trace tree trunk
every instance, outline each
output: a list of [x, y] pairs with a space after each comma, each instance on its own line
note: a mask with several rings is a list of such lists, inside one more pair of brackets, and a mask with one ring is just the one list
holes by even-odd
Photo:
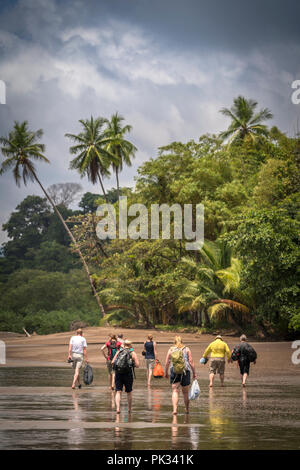
[[102, 316], [105, 316], [105, 311], [97, 292], [95, 288], [94, 282], [91, 275], [87, 264], [75, 239], [72, 233], [59, 211], [42, 185], [35, 173], [33, 173], [36, 180], [40, 186], [45, 195], [47, 199], [50, 203], [63, 225], [69, 236], [74, 245], [75, 249], [79, 255], [82, 262], [90, 283], [92, 290], [101, 312]]
[[102, 180], [99, 170], [98, 172], [98, 176], [99, 180], [106, 203], [108, 205], [110, 216], [111, 214], [112, 219], [116, 225], [116, 221], [114, 216], [111, 210], [110, 204], [107, 198], [107, 197]]
[[98, 177], [101, 187], [106, 203], [109, 204], [105, 190], [102, 180], [99, 170], [98, 173]]
[[211, 324], [209, 316], [206, 308], [205, 307], [203, 311], [204, 315], [205, 323], [209, 328]]
[[91, 215], [92, 217], [93, 233], [93, 237], [95, 241], [96, 246], [99, 248], [103, 255], [107, 258], [108, 256], [103, 247], [101, 243], [97, 237], [96, 228], [96, 224], [93, 212]]
[[117, 186], [118, 202], [120, 205], [120, 194], [119, 179], [118, 172], [118, 168], [116, 168], [116, 176]]

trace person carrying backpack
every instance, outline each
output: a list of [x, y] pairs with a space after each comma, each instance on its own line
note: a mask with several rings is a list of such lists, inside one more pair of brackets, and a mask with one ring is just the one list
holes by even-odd
[[251, 345], [247, 342], [247, 338], [244, 333], [240, 338], [240, 344], [234, 348], [234, 351], [238, 351], [237, 358], [238, 363], [240, 371], [242, 378], [242, 386], [246, 388], [246, 381], [249, 374], [250, 368], [250, 362], [256, 364], [257, 354]]
[[132, 407], [132, 394], [134, 375], [134, 368], [139, 368], [139, 361], [137, 355], [132, 348], [132, 344], [130, 340], [126, 339], [124, 342], [124, 348], [118, 350], [112, 362], [113, 367], [115, 372], [115, 385], [116, 393], [115, 397], [116, 409], [116, 413], [120, 414], [121, 395], [124, 387], [127, 394], [128, 406], [128, 412], [131, 413]]
[[191, 382], [191, 370], [193, 373], [193, 379], [196, 379], [195, 367], [190, 349], [183, 344], [180, 336], [176, 336], [174, 340], [174, 345], [169, 350], [166, 357], [165, 372], [165, 377], [169, 378], [169, 367], [171, 363], [170, 376], [170, 383], [172, 386], [172, 395], [173, 415], [177, 414], [179, 395], [179, 387], [181, 386], [182, 393], [183, 395], [186, 413], [189, 413], [189, 386]]
[[[106, 360], [106, 363], [109, 376], [109, 388], [114, 391], [114, 372], [112, 366], [112, 362], [115, 356], [122, 345], [122, 343], [118, 341], [116, 335], [109, 335], [109, 340], [102, 346], [101, 350]], [[107, 354], [105, 353], [105, 349], [107, 349]]]

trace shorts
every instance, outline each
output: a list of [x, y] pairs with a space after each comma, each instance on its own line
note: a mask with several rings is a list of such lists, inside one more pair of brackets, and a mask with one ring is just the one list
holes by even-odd
[[184, 371], [186, 372], [182, 374], [175, 374], [174, 370], [171, 367], [170, 376], [170, 384], [180, 383], [181, 386], [186, 386], [190, 385], [190, 371], [188, 370]]
[[73, 364], [72, 365], [74, 369], [80, 369], [82, 367], [83, 361], [83, 354], [77, 353], [72, 353]]
[[106, 363], [108, 371], [108, 372], [110, 375], [114, 372], [112, 362], [111, 360], [107, 360], [107, 365]]
[[151, 369], [155, 368], [154, 367], [155, 361], [155, 359], [146, 359], [146, 366], [148, 370]]
[[215, 358], [211, 359], [209, 371], [210, 373], [224, 375], [225, 369], [225, 360], [219, 359], [213, 359]]
[[124, 374], [116, 373], [115, 376], [115, 390], [118, 391], [122, 392], [123, 390], [124, 385], [125, 387], [125, 392], [128, 393], [132, 392], [133, 384], [133, 374], [132, 372], [129, 374]]
[[241, 375], [245, 374], [245, 373], [249, 375], [250, 363], [248, 360], [242, 360], [238, 361], [239, 366]]

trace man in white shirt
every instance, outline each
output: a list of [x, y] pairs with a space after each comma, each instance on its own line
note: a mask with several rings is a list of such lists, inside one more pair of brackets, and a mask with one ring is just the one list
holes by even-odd
[[83, 332], [81, 328], [76, 331], [76, 336], [72, 336], [70, 340], [68, 354], [68, 360], [73, 360], [73, 367], [75, 370], [72, 387], [74, 390], [76, 386], [76, 382], [78, 382], [78, 388], [81, 389], [80, 377], [79, 372], [84, 360], [88, 364], [87, 349], [87, 344], [86, 339], [82, 336]]

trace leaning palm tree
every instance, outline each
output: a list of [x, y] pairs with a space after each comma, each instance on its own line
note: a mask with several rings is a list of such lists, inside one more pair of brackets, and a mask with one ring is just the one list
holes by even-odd
[[135, 158], [135, 153], [137, 149], [132, 143], [125, 139], [125, 134], [131, 132], [132, 126], [128, 125], [122, 126], [122, 121], [124, 121], [124, 117], [123, 117], [116, 112], [116, 113], [111, 116], [111, 120], [107, 122], [107, 129], [105, 133], [109, 140], [106, 146], [106, 150], [111, 154], [115, 156], [115, 159], [112, 163], [113, 170], [115, 171], [116, 177], [118, 197], [118, 201], [120, 201], [120, 197], [119, 174], [122, 171], [124, 162], [127, 166], [131, 166], [131, 158]]
[[189, 270], [193, 279], [186, 278], [182, 279], [181, 294], [178, 299], [177, 304], [180, 312], [192, 310], [203, 312], [207, 322], [207, 313], [211, 318], [229, 315], [234, 323], [239, 324], [239, 317], [248, 321], [252, 318], [250, 306], [252, 307], [253, 299], [250, 292], [242, 291], [240, 287], [240, 276], [242, 267], [240, 261], [232, 256], [232, 251], [228, 244], [222, 241], [214, 242], [205, 241], [200, 254], [200, 263], [195, 262], [192, 258], [186, 257], [181, 259], [182, 266]]
[[250, 139], [254, 142], [257, 138], [268, 135], [268, 128], [262, 122], [273, 118], [273, 116], [269, 110], [270, 109], [265, 108], [256, 113], [255, 110], [258, 104], [255, 100], [247, 99], [242, 96], [239, 96], [234, 99], [234, 105], [230, 108], [222, 108], [220, 112], [231, 119], [232, 121], [228, 129], [220, 134], [220, 137], [224, 140], [229, 139], [229, 143], [244, 141], [246, 139]]
[[104, 148], [109, 144], [109, 139], [104, 135], [103, 127], [107, 120], [103, 118], [98, 118], [94, 119], [91, 115], [91, 119], [79, 120], [83, 128], [83, 129], [78, 135], [68, 133], [64, 135], [70, 139], [76, 144], [70, 147], [70, 153], [77, 156], [70, 162], [70, 169], [77, 169], [82, 177], [87, 176], [90, 181], [95, 185], [98, 179], [107, 204], [108, 201], [103, 182], [103, 177], [110, 177], [109, 167], [114, 160], [115, 165], [119, 161]]
[[20, 187], [21, 178], [26, 186], [28, 181], [36, 181], [40, 187], [62, 223], [72, 242], [76, 251], [80, 257], [89, 280], [92, 290], [102, 314], [104, 316], [105, 312], [102, 304], [100, 300], [87, 264], [73, 235], [59, 211], [37, 176], [35, 167], [33, 161], [40, 162], [50, 163], [44, 154], [45, 146], [37, 141], [42, 137], [43, 133], [41, 129], [35, 132], [29, 130], [27, 120], [21, 123], [15, 122], [13, 130], [9, 134], [8, 138], [4, 137], [0, 137], [1, 150], [4, 157], [6, 157], [0, 168], [0, 174], [12, 169], [16, 184]]

